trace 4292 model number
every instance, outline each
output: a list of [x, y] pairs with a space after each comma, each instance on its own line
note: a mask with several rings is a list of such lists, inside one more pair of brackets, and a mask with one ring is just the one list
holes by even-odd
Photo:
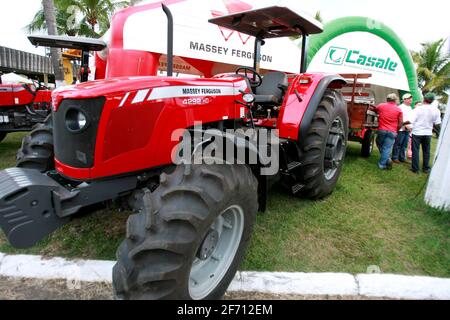
[[211, 101], [210, 100], [209, 98], [185, 98], [187, 99], [183, 99], [182, 102], [183, 105], [196, 105], [207, 104]]

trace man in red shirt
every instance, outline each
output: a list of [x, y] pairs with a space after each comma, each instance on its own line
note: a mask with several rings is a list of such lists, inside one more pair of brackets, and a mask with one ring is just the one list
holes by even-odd
[[397, 136], [397, 133], [403, 124], [403, 117], [401, 109], [397, 105], [398, 98], [396, 94], [392, 93], [387, 96], [387, 102], [379, 105], [375, 107], [375, 111], [378, 113], [379, 119], [379, 124], [376, 142], [381, 155], [378, 165], [380, 169], [392, 169], [392, 161], [390, 157], [395, 140]]

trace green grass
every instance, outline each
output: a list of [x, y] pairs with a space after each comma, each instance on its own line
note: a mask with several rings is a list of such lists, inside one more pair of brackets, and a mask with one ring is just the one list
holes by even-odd
[[427, 207], [423, 200], [423, 189], [427, 176], [411, 174], [407, 165], [396, 165], [392, 171], [382, 171], [377, 169], [378, 152], [368, 159], [359, 158], [360, 145], [352, 143], [349, 147], [342, 175], [335, 192], [325, 200], [315, 202], [303, 200], [297, 200], [276, 191], [269, 199], [269, 210], [258, 218], [255, 234], [243, 268], [255, 270], [273, 270], [315, 272], [342, 271], [353, 273], [366, 272], [368, 266], [376, 265], [384, 272], [441, 276], [450, 276], [450, 214]]
[[[368, 159], [359, 158], [359, 145], [352, 143], [349, 147], [343, 172], [335, 192], [325, 200], [315, 202], [291, 197], [276, 189], [272, 190], [267, 211], [258, 217], [251, 245], [241, 268], [247, 270], [314, 272], [346, 272], [355, 273], [366, 272], [368, 266], [375, 265], [381, 268], [382, 272], [450, 277], [450, 214], [427, 207], [423, 201], [423, 190], [427, 176], [410, 174], [407, 165], [396, 165], [392, 171], [381, 171], [377, 169], [378, 152]], [[15, 253], [28, 253], [101, 259], [114, 259], [115, 250], [124, 236], [126, 219], [129, 213], [112, 210], [103, 210], [94, 214], [77, 218], [29, 250], [14, 250], [0, 234], [0, 252]], [[0, 144], [0, 167], [14, 166], [15, 150], [19, 147], [22, 134], [13, 134]]]
[[26, 134], [24, 133], [10, 133], [0, 144], [0, 169], [9, 168], [7, 167], [15, 166], [15, 157], [17, 151], [20, 147], [22, 139]]

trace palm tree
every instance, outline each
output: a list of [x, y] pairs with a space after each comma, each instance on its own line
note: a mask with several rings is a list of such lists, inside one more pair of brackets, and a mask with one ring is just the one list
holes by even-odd
[[423, 92], [432, 92], [439, 96], [440, 96], [440, 102], [446, 104], [448, 101], [448, 92], [450, 89], [450, 54], [443, 52], [443, 46], [446, 42], [442, 39], [437, 41], [424, 43], [420, 51], [412, 53], [413, 59], [417, 66], [417, 73], [419, 85]]
[[315, 14], [314, 18], [318, 21], [322, 23], [323, 23], [323, 19], [321, 13], [321, 11], [317, 11]]
[[[70, 11], [68, 1], [66, 0], [54, 0], [55, 10], [56, 25], [58, 34], [63, 34], [71, 36], [75, 36], [79, 33], [77, 27], [74, 23], [70, 23], [74, 13]], [[32, 33], [36, 31], [42, 31], [47, 29], [44, 13], [44, 8], [42, 7], [35, 15], [32, 21], [26, 27], [27, 33]]]
[[[55, 8], [53, 0], [42, 0], [43, 12], [49, 36], [50, 35], [57, 35], [57, 31], [55, 13]], [[61, 51], [56, 48], [51, 48], [51, 57], [56, 83], [64, 81], [64, 74], [62, 64], [62, 60]]]
[[[63, 34], [71, 36], [85, 36], [98, 38], [106, 32], [110, 26], [110, 20], [115, 11], [126, 6], [127, 2], [123, 1], [101, 0], [54, 0], [55, 8], [56, 23], [58, 34]], [[44, 11], [42, 7], [35, 15], [32, 21], [26, 28], [28, 32], [33, 33], [31, 32], [46, 30]], [[79, 14], [74, 13], [75, 8]]]
[[[91, 29], [91, 36], [96, 37], [103, 34], [109, 29], [110, 25], [110, 21], [112, 16], [117, 9], [126, 7], [129, 4], [125, 1], [97, 0], [71, 0], [72, 4], [80, 8], [82, 15], [83, 15], [82, 24], [88, 24]], [[99, 30], [99, 33], [96, 32], [96, 26]]]

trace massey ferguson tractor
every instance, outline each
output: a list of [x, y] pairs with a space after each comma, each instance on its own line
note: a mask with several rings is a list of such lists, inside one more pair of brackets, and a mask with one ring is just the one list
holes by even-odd
[[[121, 299], [216, 299], [222, 297], [238, 269], [250, 240], [257, 211], [264, 211], [270, 186], [280, 186], [295, 196], [313, 199], [323, 199], [334, 190], [342, 169], [348, 134], [348, 118], [346, 104], [338, 90], [346, 83], [339, 75], [306, 73], [306, 36], [323, 31], [319, 22], [300, 15], [289, 8], [276, 6], [233, 13], [212, 18], [208, 21], [223, 28], [254, 37], [253, 67], [237, 67], [234, 72], [205, 77], [177, 78], [172, 76], [173, 54], [173, 24], [170, 6], [162, 5], [168, 21], [167, 76], [156, 76], [156, 67], [136, 52], [125, 52], [118, 69], [127, 70], [148, 65], [155, 71], [153, 76], [108, 76], [103, 80], [92, 81], [56, 90], [52, 96], [52, 115], [27, 137], [19, 153], [17, 167], [0, 171], [0, 225], [12, 245], [18, 248], [28, 248], [67, 222], [79, 212], [98, 209], [99, 204], [112, 203], [135, 211], [127, 220], [126, 237], [117, 251], [117, 262], [113, 270], [113, 285], [116, 296]], [[300, 74], [272, 71], [260, 74], [261, 47], [267, 39], [302, 35], [303, 43]], [[279, 142], [279, 148], [272, 155], [279, 164], [279, 170], [269, 175], [261, 173], [268, 164], [261, 155], [260, 147], [238, 132], [268, 130]], [[201, 139], [188, 140], [193, 159], [217, 142], [233, 146], [225, 151], [212, 152], [198, 161], [173, 161], [180, 139], [173, 136], [181, 130], [185, 133], [182, 138], [199, 135]], [[246, 160], [256, 156], [257, 161], [233, 161], [233, 150], [246, 150]], [[122, 15], [118, 14], [113, 20], [112, 32], [124, 32]], [[109, 56], [118, 53], [109, 47]], [[109, 73], [115, 66], [108, 63]], [[144, 10], [138, 7], [129, 10]]]
[[8, 133], [22, 131], [31, 131], [33, 126], [44, 121], [50, 112], [51, 96], [51, 91], [46, 88], [39, 85], [23, 84], [18, 83], [16, 84], [0, 84], [0, 142], [5, 139]]

